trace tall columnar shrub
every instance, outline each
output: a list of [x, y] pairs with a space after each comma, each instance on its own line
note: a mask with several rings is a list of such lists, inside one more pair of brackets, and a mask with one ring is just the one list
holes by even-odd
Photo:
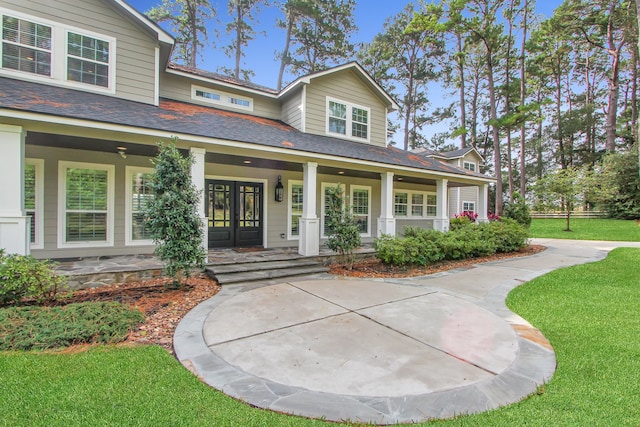
[[157, 246], [155, 252], [158, 257], [165, 262], [165, 273], [172, 278], [175, 286], [179, 285], [183, 276], [189, 277], [191, 269], [202, 266], [206, 255], [203, 245], [203, 240], [201, 222], [197, 210], [200, 195], [191, 181], [190, 172], [190, 167], [193, 162], [191, 155], [184, 157], [176, 147], [175, 139], [168, 144], [158, 143], [159, 151], [157, 155], [152, 161], [155, 167], [150, 186], [153, 193], [153, 198], [149, 203], [146, 211], [147, 223], [153, 239]]
[[350, 208], [345, 202], [342, 187], [338, 186], [327, 189], [327, 204], [325, 213], [327, 217], [328, 238], [327, 245], [332, 251], [340, 253], [347, 267], [351, 270], [353, 263], [353, 253], [355, 249], [361, 245], [360, 231], [357, 222], [352, 213]]

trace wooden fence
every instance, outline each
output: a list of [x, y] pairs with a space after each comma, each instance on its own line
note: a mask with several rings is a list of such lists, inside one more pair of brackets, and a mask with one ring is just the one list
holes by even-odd
[[[571, 218], [606, 218], [606, 213], [601, 211], [571, 211]], [[554, 211], [552, 212], [531, 212], [531, 217], [535, 219], [543, 219], [562, 218], [566, 218], [566, 212], [558, 211]]]

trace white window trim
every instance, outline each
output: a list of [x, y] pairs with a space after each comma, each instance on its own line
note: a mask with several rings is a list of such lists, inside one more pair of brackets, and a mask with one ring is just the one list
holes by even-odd
[[[212, 88], [196, 85], [191, 85], [191, 99], [202, 103], [209, 104], [219, 105], [230, 108], [247, 111], [253, 111], [254, 102], [252, 98], [247, 97], [227, 92]], [[196, 91], [201, 91], [219, 95], [221, 99], [217, 100], [196, 96]], [[231, 102], [229, 98], [233, 98], [248, 102], [249, 106], [238, 105]]]
[[149, 168], [130, 166], [126, 166], [125, 171], [125, 217], [125, 246], [143, 246], [154, 245], [153, 239], [143, 239], [137, 240], [133, 239], [132, 230], [132, 217], [133, 211], [132, 200], [133, 192], [131, 182], [134, 174], [139, 173], [153, 173], [154, 169], [153, 168]]
[[332, 183], [322, 182], [321, 185], [321, 207], [320, 228], [321, 238], [329, 238], [325, 233], [325, 189], [329, 187], [335, 187], [339, 185], [342, 190], [344, 196], [345, 188], [345, 184]]
[[[293, 194], [292, 189], [294, 185], [299, 185], [304, 187], [303, 181], [299, 180], [288, 180], [288, 189], [287, 198], [288, 202], [287, 211], [287, 240], [299, 240], [299, 235], [295, 236], [291, 233], [293, 221], [292, 220], [292, 196]], [[305, 197], [303, 189], [303, 198]]]
[[[394, 217], [402, 219], [432, 219], [437, 217], [437, 215], [427, 215], [428, 207], [427, 200], [429, 196], [436, 196], [436, 207], [438, 202], [437, 199], [437, 193], [430, 191], [419, 191], [411, 190], [396, 189], [394, 192]], [[395, 197], [397, 193], [407, 193], [407, 215], [395, 215]], [[412, 195], [417, 194], [423, 195], [423, 216], [416, 216], [412, 215]]]
[[34, 242], [30, 244], [30, 249], [44, 249], [44, 159], [25, 158], [25, 164], [35, 166], [35, 203], [36, 221], [35, 225], [36, 233]]
[[[470, 211], [474, 213], [476, 213], [476, 202], [474, 201], [462, 201], [461, 206], [463, 212], [466, 211]], [[467, 204], [473, 205], [473, 209], [464, 209], [464, 205]]]
[[[468, 170], [473, 172], [477, 172], [477, 165], [475, 162], [463, 161], [463, 169]], [[473, 170], [470, 169], [466, 166], [469, 165], [473, 165]]]
[[367, 217], [367, 231], [364, 233], [360, 233], [360, 237], [371, 237], [371, 216], [372, 194], [372, 187], [368, 186], [356, 185], [350, 185], [350, 204], [352, 207], [354, 198], [353, 195], [355, 190], [366, 190], [368, 193], [368, 211], [366, 215]]
[[[78, 162], [60, 161], [58, 163], [58, 223], [57, 248], [109, 247], [113, 246], [114, 238], [114, 195], [115, 165]], [[66, 169], [73, 168], [103, 170], [107, 170], [107, 224], [106, 241], [99, 242], [93, 241], [67, 242], [65, 241], [66, 232]]]
[[[0, 16], [8, 15], [16, 18], [51, 27], [51, 76], [44, 76], [16, 70], [7, 69], [0, 67], [0, 75], [8, 76], [41, 83], [51, 84], [102, 93], [116, 94], [116, 39], [112, 37], [49, 20], [0, 7]], [[68, 51], [67, 37], [68, 31], [109, 42], [109, 84], [107, 88], [89, 84], [67, 80], [67, 57]]]
[[[356, 141], [363, 142], [370, 142], [371, 138], [372, 121], [371, 116], [371, 109], [364, 106], [351, 103], [346, 101], [331, 97], [326, 97], [326, 104], [325, 113], [326, 125], [325, 123], [326, 134], [334, 137]], [[345, 105], [347, 107], [346, 120], [346, 134], [335, 133], [330, 131], [330, 102], [333, 102]], [[366, 110], [368, 119], [367, 128], [367, 138], [354, 137], [351, 132], [352, 128], [352, 108], [355, 108]]]

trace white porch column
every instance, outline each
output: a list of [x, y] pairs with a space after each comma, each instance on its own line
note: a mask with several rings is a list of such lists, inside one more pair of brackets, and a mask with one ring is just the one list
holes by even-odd
[[317, 168], [318, 164], [314, 162], [309, 162], [303, 165], [303, 212], [300, 220], [299, 254], [305, 256], [315, 256], [319, 254], [319, 219], [316, 213], [317, 177]]
[[478, 197], [478, 209], [477, 211], [478, 215], [477, 222], [479, 223], [484, 222], [488, 222], [488, 184], [484, 184], [479, 186]]
[[[197, 213], [201, 221], [201, 232], [203, 249], [208, 253], [208, 219], [205, 214], [205, 203], [204, 199], [205, 183], [205, 158], [206, 150], [202, 148], [191, 147], [190, 152], [194, 160], [191, 167], [191, 180], [197, 191], [200, 196], [198, 202], [197, 209]], [[204, 262], [207, 262], [207, 257]]]
[[434, 229], [445, 232], [449, 230], [448, 205], [448, 179], [436, 180], [437, 205], [436, 218], [434, 221]]
[[394, 201], [393, 194], [393, 182], [394, 172], [386, 172], [381, 174], [381, 214], [377, 221], [378, 231], [378, 236], [385, 234], [395, 236], [396, 232], [396, 221], [393, 215], [393, 205]]
[[3, 188], [0, 192], [0, 247], [7, 253], [26, 255], [30, 254], [30, 229], [29, 217], [25, 216], [23, 208], [24, 204], [25, 142], [25, 133], [22, 127], [18, 126], [0, 124], [0, 182]]

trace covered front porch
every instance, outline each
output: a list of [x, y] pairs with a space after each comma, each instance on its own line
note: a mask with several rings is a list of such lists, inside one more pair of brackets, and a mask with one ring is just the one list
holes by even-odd
[[[420, 167], [425, 160], [414, 160], [403, 151], [389, 151], [398, 157], [407, 156], [409, 160], [392, 159], [389, 163], [293, 150], [289, 147], [279, 148], [242, 144], [231, 146], [225, 141], [182, 135], [177, 143], [180, 150], [194, 158], [191, 174], [194, 185], [204, 193], [197, 210], [203, 222], [203, 235], [209, 237], [222, 221], [241, 223], [225, 203], [231, 202], [209, 197], [208, 182], [250, 183], [261, 190], [260, 197], [236, 202], [237, 212], [251, 212], [252, 225], [259, 223], [259, 239], [249, 246], [264, 248], [297, 248], [297, 255], [318, 256], [327, 237], [324, 212], [326, 189], [340, 184], [360, 224], [362, 242], [369, 244], [382, 234], [395, 235], [408, 225], [447, 231], [449, 222], [448, 189], [456, 187], [475, 187], [479, 189], [478, 215], [480, 221], [486, 220], [488, 184], [493, 179], [466, 174], [455, 168], [435, 163], [428, 169]], [[0, 175], [5, 189], [0, 196], [0, 246], [13, 253], [32, 254], [38, 258], [62, 258], [148, 254], [153, 253], [153, 242], [145, 235], [141, 204], [147, 196], [144, 183], [152, 169], [150, 159], [157, 153], [156, 141], [170, 139], [170, 134], [148, 131], [143, 135], [117, 131], [103, 131], [98, 134], [74, 127], [30, 123], [29, 129], [16, 125], [0, 126]], [[69, 205], [71, 171], [102, 177], [103, 207], [84, 213], [83, 206]], [[382, 148], [364, 148], [373, 152], [360, 157], [381, 157]], [[78, 216], [100, 222], [89, 224], [73, 222]], [[206, 238], [208, 248], [213, 247], [211, 239]], [[229, 247], [248, 246], [235, 243]]]

